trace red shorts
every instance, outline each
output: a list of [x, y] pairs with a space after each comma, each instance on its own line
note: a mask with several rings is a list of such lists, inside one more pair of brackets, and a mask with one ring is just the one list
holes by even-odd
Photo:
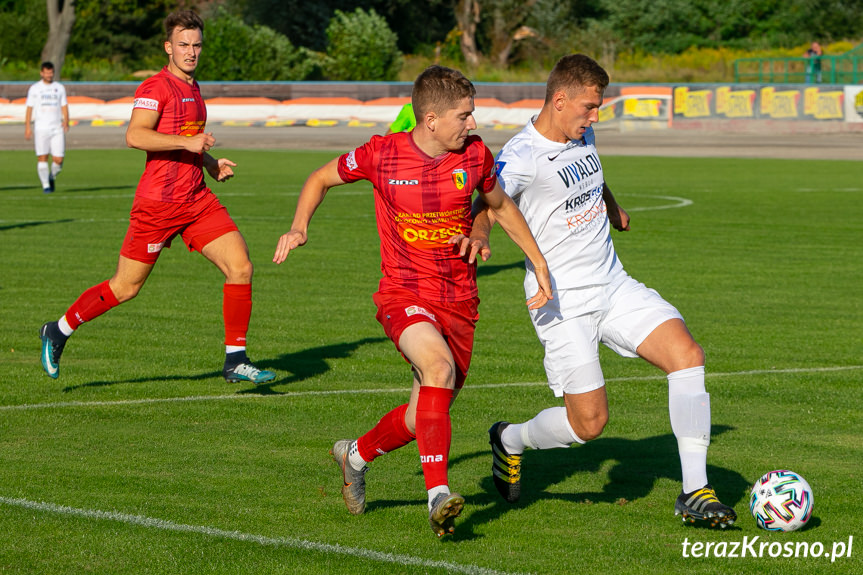
[[135, 196], [130, 216], [130, 224], [120, 252], [122, 256], [144, 263], [153, 264], [157, 261], [162, 249], [170, 247], [173, 238], [179, 233], [190, 251], [199, 251], [210, 242], [226, 233], [239, 230], [227, 211], [214, 193], [205, 193], [197, 201], [190, 203], [177, 203], [163, 202]]
[[479, 298], [475, 297], [461, 302], [432, 302], [421, 298], [409, 290], [398, 289], [375, 293], [373, 299], [378, 309], [376, 317], [383, 327], [386, 334], [395, 344], [400, 351], [398, 343], [402, 333], [408, 326], [421, 322], [427, 322], [433, 325], [445, 340], [453, 356], [456, 369], [456, 388], [460, 389], [464, 384], [471, 360], [475, 328], [479, 316], [478, 312]]

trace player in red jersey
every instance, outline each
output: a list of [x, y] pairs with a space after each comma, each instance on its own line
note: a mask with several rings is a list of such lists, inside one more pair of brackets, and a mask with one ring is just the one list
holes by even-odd
[[245, 381], [262, 384], [275, 378], [274, 372], [257, 369], [246, 356], [246, 339], [251, 311], [251, 284], [253, 268], [245, 241], [228, 213], [204, 181], [204, 169], [219, 183], [233, 177], [234, 163], [227, 159], [216, 159], [208, 153], [215, 143], [213, 135], [204, 131], [206, 123], [206, 108], [194, 76], [203, 44], [203, 20], [193, 11], [177, 11], [165, 19], [167, 65], [162, 71], [142, 83], [136, 92], [132, 114], [126, 134], [127, 146], [147, 151], [146, 166], [137, 189], [130, 216], [130, 224], [122, 247], [116, 272], [112, 278], [88, 289], [77, 299], [59, 321], [45, 323], [41, 329], [43, 368], [52, 379], [59, 377], [59, 361], [68, 337], [82, 324], [135, 297], [147, 279], [163, 248], [169, 247], [176, 236], [180, 234], [190, 251], [198, 251], [220, 269], [226, 278], [223, 290], [223, 309], [226, 351], [223, 375], [228, 382]]
[[540, 288], [528, 302], [530, 308], [539, 308], [552, 297], [547, 265], [517, 208], [497, 183], [492, 155], [481, 139], [468, 133], [477, 127], [473, 117], [475, 88], [459, 71], [432, 65], [416, 79], [411, 97], [418, 124], [413, 131], [373, 137], [368, 143], [327, 163], [310, 175], [301, 192], [291, 230], [279, 238], [273, 261], [281, 264], [292, 250], [307, 243], [309, 221], [330, 188], [363, 179], [373, 182], [383, 275], [374, 299], [380, 324], [413, 369], [413, 386], [409, 401], [384, 415], [376, 426], [356, 440], [337, 440], [331, 452], [343, 473], [343, 497], [350, 513], [361, 514], [365, 508], [365, 471], [373, 459], [416, 440], [428, 494], [429, 522], [437, 537], [454, 532], [454, 520], [460, 513], [465, 499], [448, 488], [447, 469], [451, 437], [450, 406], [465, 380], [471, 357], [478, 304], [476, 277], [476, 256], [487, 259], [490, 254], [487, 238], [471, 239], [471, 202], [474, 189], [480, 192], [496, 215], [507, 222], [502, 226], [536, 268]]

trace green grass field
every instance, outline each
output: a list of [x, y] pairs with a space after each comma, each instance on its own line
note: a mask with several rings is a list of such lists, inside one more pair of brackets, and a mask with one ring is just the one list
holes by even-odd
[[[525, 454], [521, 503], [503, 503], [492, 486], [486, 428], [496, 420], [522, 421], [556, 402], [543, 383], [542, 352], [522, 304], [522, 258], [500, 232], [493, 237], [493, 258], [480, 267], [481, 316], [470, 378], [454, 409], [450, 483], [468, 501], [454, 537], [437, 540], [427, 525], [426, 496], [414, 445], [376, 460], [367, 476], [369, 501], [366, 515], [351, 517], [341, 501], [339, 472], [327, 453], [334, 440], [363, 433], [385, 412], [406, 400], [410, 372], [374, 319], [372, 299], [380, 273], [370, 185], [358, 184], [334, 189], [312, 222], [309, 243], [280, 267], [270, 263], [276, 240], [288, 229], [302, 180], [334, 153], [231, 150], [218, 153], [238, 162], [236, 179], [215, 187], [247, 238], [257, 270], [249, 353], [259, 366], [278, 371], [277, 381], [260, 388], [225, 383], [222, 374], [221, 274], [198, 254], [190, 254], [179, 240], [163, 256], [139, 297], [81, 328], [65, 348], [59, 380], [51, 380], [40, 370], [38, 329], [44, 321], [57, 319], [83, 290], [112, 275], [144, 156], [138, 151], [70, 151], [55, 194], [47, 197], [39, 189], [32, 152], [3, 152], [0, 201], [0, 573], [68, 574], [591, 573], [816, 573], [863, 573], [863, 468], [863, 291], [863, 190], [858, 162], [604, 157], [607, 180], [632, 216], [632, 231], [614, 238], [627, 271], [677, 305], [707, 354], [713, 425], [708, 474], [722, 499], [736, 508], [740, 519], [731, 530], [715, 531], [684, 526], [671, 512], [680, 487], [679, 461], [668, 421], [666, 383], [654, 367], [602, 350], [612, 417], [602, 437], [584, 446]], [[787, 534], [760, 532], [748, 512], [748, 487], [763, 473], [781, 467], [804, 474], [815, 491], [815, 514], [805, 531]], [[788, 542], [824, 546], [825, 557], [770, 557]], [[760, 557], [730, 557], [733, 546], [756, 538], [766, 545]], [[692, 557], [692, 543], [713, 544], [714, 556]], [[834, 561], [829, 556], [852, 538], [855, 545]]]

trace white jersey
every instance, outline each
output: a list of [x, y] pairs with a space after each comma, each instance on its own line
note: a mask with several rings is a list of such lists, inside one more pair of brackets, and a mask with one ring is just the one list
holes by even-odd
[[[582, 140], [561, 143], [552, 141], [541, 135], [533, 125], [536, 116], [504, 146], [497, 158], [496, 169], [502, 186], [508, 195], [516, 202], [548, 263], [554, 290], [608, 284], [623, 268], [615, 253], [611, 237], [606, 205], [603, 199], [603, 172], [595, 145], [595, 136], [592, 128], [587, 129]], [[530, 296], [537, 292], [538, 286], [532, 266], [526, 259], [525, 294]]]
[[57, 82], [47, 84], [40, 80], [29, 88], [25, 106], [33, 108], [32, 116], [35, 130], [46, 130], [62, 126], [62, 107], [67, 105], [66, 91], [63, 85]]

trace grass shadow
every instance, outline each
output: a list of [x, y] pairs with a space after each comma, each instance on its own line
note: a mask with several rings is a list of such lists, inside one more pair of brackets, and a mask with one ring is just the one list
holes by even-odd
[[67, 219], [44, 221], [40, 221], [24, 222], [16, 224], [0, 225], [0, 231], [6, 231], [16, 229], [20, 229], [45, 225], [68, 223], [76, 220], [68, 218]]
[[[276, 386], [300, 382], [323, 374], [330, 370], [329, 360], [347, 358], [363, 345], [374, 344], [390, 340], [386, 338], [376, 337], [312, 348], [293, 353], [284, 354], [275, 358], [254, 361], [258, 368], [274, 370], [277, 374], [277, 379], [262, 385], [245, 384], [251, 386], [236, 392], [242, 394], [273, 395], [282, 393], [272, 388]], [[160, 381], [197, 381], [223, 377], [219, 370], [192, 375], [157, 375], [121, 380], [90, 382], [78, 385], [64, 387], [62, 392], [71, 392], [80, 389], [104, 387], [121, 384], [146, 383]], [[278, 377], [285, 372], [290, 372], [290, 376]]]
[[490, 276], [505, 271], [516, 269], [524, 270], [524, 261], [522, 260], [521, 260], [507, 264], [485, 264], [481, 262], [477, 267], [477, 277], [481, 277]]
[[[481, 480], [483, 492], [470, 498], [471, 507], [484, 507], [469, 514], [464, 522], [468, 527], [472, 524], [483, 524], [496, 520], [511, 510], [527, 507], [543, 500], [557, 500], [574, 505], [570, 512], [577, 513], [577, 506], [601, 503], [624, 505], [645, 497], [652, 491], [658, 479], [670, 479], [680, 483], [680, 463], [676, 439], [671, 433], [634, 440], [625, 438], [599, 438], [586, 444], [568, 449], [526, 450], [522, 462], [522, 488], [520, 500], [513, 504], [505, 502], [497, 492], [490, 474], [491, 455], [489, 450], [467, 454], [450, 461], [452, 465], [478, 457], [487, 458], [490, 473]], [[708, 477], [724, 502], [733, 507], [739, 504], [751, 482], [736, 472], [726, 468], [708, 465]], [[607, 481], [601, 490], [576, 490], [564, 493], [555, 492], [554, 486], [579, 474], [600, 472], [609, 462], [613, 463], [607, 474]], [[712, 436], [713, 440], [735, 428], [725, 425], [713, 425]], [[673, 513], [674, 500], [668, 502], [669, 516]]]
[[[95, 186], [81, 187], [63, 187], [62, 189], [58, 189], [55, 193], [81, 193], [90, 192], [113, 191], [133, 190], [137, 189], [137, 185], [129, 184], [127, 185]], [[128, 197], [132, 198], [133, 194]]]

